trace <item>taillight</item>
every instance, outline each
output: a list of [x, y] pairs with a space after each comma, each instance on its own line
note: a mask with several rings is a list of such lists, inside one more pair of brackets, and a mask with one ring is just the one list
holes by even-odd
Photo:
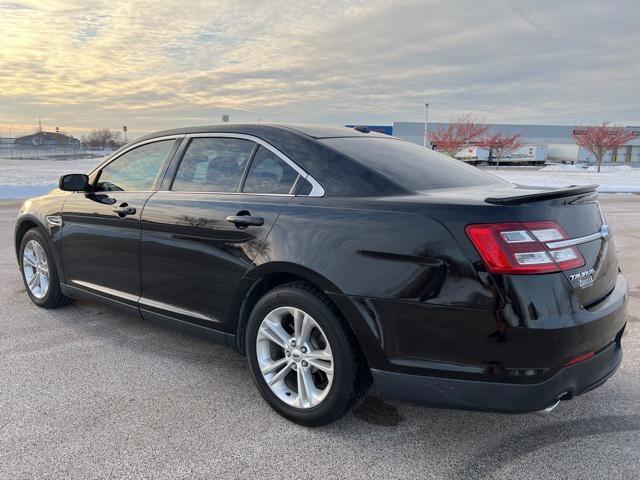
[[580, 252], [575, 246], [553, 249], [549, 249], [544, 243], [569, 239], [568, 235], [557, 223], [550, 221], [489, 224], [478, 224], [466, 226], [466, 233], [481, 256], [490, 272], [512, 274], [534, 274], [554, 272], [573, 269], [584, 265], [584, 260]]

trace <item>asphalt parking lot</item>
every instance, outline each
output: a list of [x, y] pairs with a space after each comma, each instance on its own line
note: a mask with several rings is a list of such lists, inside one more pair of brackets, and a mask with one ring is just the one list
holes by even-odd
[[283, 420], [263, 402], [251, 380], [244, 358], [231, 350], [95, 304], [80, 301], [57, 311], [40, 310], [29, 301], [17, 269], [13, 246], [13, 227], [19, 203], [6, 200], [0, 206], [0, 479], [37, 478], [294, 478], [302, 480], [321, 478], [640, 478], [640, 195], [602, 195], [601, 201], [616, 238], [621, 266], [631, 286], [628, 325], [624, 339], [625, 359], [618, 373], [602, 387], [572, 401], [561, 403], [551, 416], [487, 414], [433, 409], [386, 403], [372, 396], [354, 413], [328, 428], [308, 429]]

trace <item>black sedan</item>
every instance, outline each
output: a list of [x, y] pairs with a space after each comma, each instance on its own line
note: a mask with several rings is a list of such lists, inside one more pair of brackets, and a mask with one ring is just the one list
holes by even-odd
[[119, 150], [88, 174], [63, 175], [58, 189], [45, 196], [26, 201], [19, 214], [14, 243], [27, 292], [35, 304], [45, 308], [58, 308], [74, 298], [96, 299], [129, 312], [222, 342], [246, 355], [253, 377], [263, 397], [279, 414], [304, 425], [321, 425], [334, 421], [357, 405], [372, 385], [381, 396], [442, 407], [507, 412], [547, 410], [606, 381], [620, 364], [628, 286], [618, 267], [613, 239], [599, 208], [594, 187], [550, 188], [517, 186], [461, 162], [397, 138], [357, 129], [259, 124], [183, 128], [149, 135]]

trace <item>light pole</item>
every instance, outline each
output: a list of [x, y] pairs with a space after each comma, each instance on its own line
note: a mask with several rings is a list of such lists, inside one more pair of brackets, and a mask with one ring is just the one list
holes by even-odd
[[425, 115], [424, 136], [424, 147], [427, 148], [428, 144], [428, 125], [429, 107], [429, 103], [425, 103]]

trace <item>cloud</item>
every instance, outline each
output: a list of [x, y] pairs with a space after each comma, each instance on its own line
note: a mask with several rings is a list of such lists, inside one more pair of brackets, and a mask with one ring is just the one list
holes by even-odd
[[583, 123], [610, 120], [621, 123], [640, 123], [639, 63], [630, 47], [640, 44], [640, 31], [635, 23], [639, 11], [636, 0], [621, 0], [616, 7], [598, 2], [540, 0], [536, 1], [403, 1], [393, 2], [369, 0], [297, 2], [293, 1], [247, 1], [193, 2], [178, 9], [172, 1], [143, 2], [70, 0], [57, 2], [0, 3], [0, 123], [28, 124], [41, 115], [70, 130], [89, 127], [129, 125], [131, 131], [149, 131], [178, 125], [217, 122], [222, 113], [230, 113], [233, 121], [287, 121], [333, 123], [391, 122], [395, 120], [421, 120], [424, 101], [429, 100], [434, 121], [445, 121], [467, 110], [491, 122]]
[[4, 2], [0, 2], [0, 10], [22, 10], [29, 9], [31, 8], [27, 5], [19, 3]]

